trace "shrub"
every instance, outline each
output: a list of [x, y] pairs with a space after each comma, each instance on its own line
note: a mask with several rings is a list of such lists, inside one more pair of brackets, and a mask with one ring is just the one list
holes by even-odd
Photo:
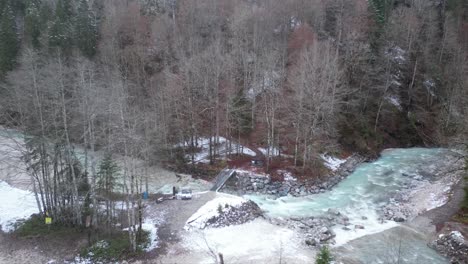
[[116, 261], [140, 254], [143, 250], [149, 243], [149, 233], [146, 231], [142, 231], [136, 252], [132, 252], [131, 246], [127, 232], [121, 232], [110, 237], [99, 241], [94, 244], [90, 247], [86, 248], [81, 251], [81, 256], [92, 260], [96, 262], [105, 262]]
[[38, 214], [34, 214], [28, 219], [22, 222], [18, 222], [16, 225], [16, 229], [15, 233], [22, 237], [41, 236], [52, 235], [56, 236], [63, 235], [69, 235], [71, 231], [77, 233], [81, 231], [78, 228], [72, 227], [59, 222], [55, 222], [50, 225], [46, 225], [44, 217]]

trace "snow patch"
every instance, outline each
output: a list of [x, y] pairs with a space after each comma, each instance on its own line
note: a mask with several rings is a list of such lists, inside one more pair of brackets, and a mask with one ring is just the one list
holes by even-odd
[[460, 244], [465, 242], [463, 241], [465, 240], [463, 234], [462, 236], [461, 232], [457, 231], [452, 231], [450, 234], [451, 236], [457, 240]]
[[436, 86], [435, 82], [431, 79], [430, 79], [423, 81], [423, 85], [432, 97], [434, 97], [436, 96], [435, 92]]
[[297, 179], [293, 176], [291, 172], [284, 170], [278, 170], [277, 172], [282, 175], [283, 175], [284, 179], [284, 181], [297, 181]]
[[320, 157], [325, 161], [324, 165], [331, 170], [334, 171], [338, 170], [338, 169], [342, 164], [346, 162], [347, 159], [340, 159], [327, 154], [321, 154]]
[[29, 218], [32, 214], [38, 213], [37, 203], [34, 194], [28, 191], [21, 190], [13, 187], [2, 181], [0, 181], [0, 197], [2, 202], [0, 204], [0, 224], [3, 232], [9, 232], [14, 231], [14, 225], [18, 220], [25, 219]]
[[88, 258], [77, 256], [76, 256], [74, 260], [70, 262], [71, 261], [64, 261], [65, 264], [92, 264], [96, 263], [90, 258]]
[[302, 24], [302, 23], [297, 17], [293, 16], [290, 19], [290, 27], [291, 29], [295, 29], [301, 26]]
[[406, 51], [397, 46], [390, 48], [385, 52], [385, 56], [386, 55], [393, 59], [396, 63], [400, 64], [404, 64], [406, 61]]
[[271, 146], [267, 148], [258, 148], [258, 149], [262, 154], [267, 155], [269, 150], [269, 153], [270, 157], [275, 156], [279, 156], [280, 152], [278, 148], [274, 147], [271, 147]]
[[[211, 140], [213, 149], [219, 156], [224, 157], [229, 154], [241, 154], [254, 157], [256, 156], [256, 153], [251, 149], [231, 140], [227, 139], [223, 137], [219, 137], [217, 143], [215, 137], [212, 137]], [[196, 142], [195, 147], [199, 148], [199, 151], [193, 154], [195, 163], [209, 163], [210, 145], [210, 138], [201, 137]], [[183, 142], [178, 144], [174, 145], [174, 147], [182, 147], [187, 148], [191, 146], [190, 142]], [[187, 154], [185, 159], [191, 160], [192, 154]]]
[[266, 71], [265, 73], [264, 71], [262, 78], [260, 78], [257, 82], [252, 84], [252, 86], [248, 89], [246, 93], [246, 97], [250, 100], [252, 100], [262, 93], [268, 90], [274, 90], [279, 79], [280, 79], [280, 75], [275, 71]]
[[389, 96], [386, 97], [386, 98], [388, 101], [389, 102], [393, 105], [397, 107], [400, 111], [403, 110], [400, 100], [397, 96], [393, 95]]
[[150, 238], [149, 245], [144, 250], [148, 252], [151, 251], [157, 248], [158, 247], [159, 241], [157, 234], [158, 228], [156, 227], [160, 224], [159, 223], [155, 223], [155, 221], [151, 219], [145, 219], [143, 223], [142, 224], [142, 228], [147, 231], [149, 232], [149, 240]]

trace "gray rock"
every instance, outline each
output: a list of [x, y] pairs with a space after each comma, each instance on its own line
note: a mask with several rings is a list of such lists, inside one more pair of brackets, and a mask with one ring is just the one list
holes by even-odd
[[328, 233], [329, 229], [326, 227], [321, 227], [319, 230], [319, 232], [323, 234], [324, 233]]
[[331, 208], [329, 208], [327, 212], [330, 214], [338, 216], [342, 215], [341, 214], [341, 213], [335, 209]]

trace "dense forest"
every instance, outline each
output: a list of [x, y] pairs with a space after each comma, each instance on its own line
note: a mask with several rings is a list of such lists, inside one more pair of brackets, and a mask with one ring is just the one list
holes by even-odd
[[[45, 209], [78, 206], [79, 193], [87, 188], [98, 188], [100, 170], [91, 157], [91, 171], [78, 167], [73, 147], [76, 143], [91, 151], [99, 150], [141, 160], [149, 164], [164, 163], [187, 164], [186, 154], [197, 148], [200, 137], [209, 138], [210, 146], [218, 145], [220, 136], [243, 144], [266, 147], [267, 167], [277, 156], [286, 155], [306, 176], [316, 168], [319, 154], [326, 152], [358, 152], [375, 155], [387, 147], [444, 146], [465, 142], [468, 129], [468, 1], [463, 0], [70, 0], [0, 0], [0, 125], [18, 129], [31, 136], [26, 157], [37, 180], [37, 188], [75, 198], [59, 201], [52, 196], [41, 198]], [[136, 172], [125, 168], [123, 172], [131, 183], [127, 193], [138, 193], [138, 180], [133, 177]], [[95, 176], [89, 187], [81, 183], [82, 175]], [[81, 210], [74, 210], [73, 221], [82, 223]], [[210, 149], [210, 162], [215, 163], [216, 148]], [[178, 148], [183, 141], [186, 148]]]

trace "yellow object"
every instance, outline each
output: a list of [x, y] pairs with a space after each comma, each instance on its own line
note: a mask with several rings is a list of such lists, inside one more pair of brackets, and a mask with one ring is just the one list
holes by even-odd
[[45, 224], [49, 225], [52, 224], [52, 218], [50, 217], [46, 217], [45, 220]]

